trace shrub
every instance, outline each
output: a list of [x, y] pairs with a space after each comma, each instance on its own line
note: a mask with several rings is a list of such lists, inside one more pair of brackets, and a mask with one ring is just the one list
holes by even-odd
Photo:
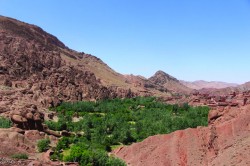
[[111, 157], [107, 160], [109, 161], [105, 164], [108, 166], [126, 166], [126, 163], [120, 159], [118, 158]]
[[19, 154], [15, 154], [11, 156], [12, 158], [19, 159], [28, 159], [28, 155], [26, 154], [21, 153]]
[[59, 151], [63, 149], [67, 149], [69, 146], [70, 142], [69, 138], [65, 137], [61, 137], [63, 138], [59, 139], [58, 144], [57, 142], [56, 150]]
[[44, 152], [49, 149], [50, 140], [48, 139], [41, 139], [43, 140], [39, 140], [37, 144], [38, 150], [40, 152]]
[[0, 117], [0, 128], [10, 128], [12, 126], [12, 122], [8, 119], [3, 117]]

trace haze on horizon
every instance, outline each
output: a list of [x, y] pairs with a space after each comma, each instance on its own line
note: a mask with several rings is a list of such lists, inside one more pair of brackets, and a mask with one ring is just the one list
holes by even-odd
[[98, 57], [116, 71], [125, 74], [141, 75], [147, 77], [152, 76], [157, 70], [161, 70], [181, 80], [191, 81], [198, 80], [231, 82], [234, 83], [242, 83], [250, 81], [249, 73], [250, 69], [250, 46], [250, 0], [206, 0], [202, 1], [198, 0], [189, 1], [183, 0], [171, 0], [167, 1], [163, 0], [156, 1], [130, 0], [111, 0], [107, 1], [99, 0], [92, 1], [88, 0], [84, 1], [78, 0], [73, 1], [59, 0], [48, 1], [50, 0], [36, 1], [28, 0], [24, 1], [14, 0], [10, 1], [4, 0], [0, 0], [0, 15], [10, 17], [39, 26], [48, 32], [56, 36], [70, 48], [82, 52], [89, 53]]

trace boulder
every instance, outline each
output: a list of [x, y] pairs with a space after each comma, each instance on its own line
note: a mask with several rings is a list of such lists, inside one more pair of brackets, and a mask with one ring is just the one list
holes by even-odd
[[27, 119], [19, 115], [12, 115], [11, 120], [15, 123], [26, 123], [27, 121]]
[[33, 118], [33, 114], [30, 112], [26, 114], [26, 117], [28, 120], [32, 120]]
[[211, 110], [208, 115], [208, 122], [211, 123], [220, 117], [221, 115], [218, 110]]

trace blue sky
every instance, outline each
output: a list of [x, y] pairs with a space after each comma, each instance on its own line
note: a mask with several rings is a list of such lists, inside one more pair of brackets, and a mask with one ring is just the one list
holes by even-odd
[[191, 81], [198, 80], [235, 82], [236, 83], [243, 83], [250, 80], [250, 0], [21, 0], [0, 0], [0, 14], [6, 16], [12, 17], [22, 21], [37, 25], [46, 31], [56, 36], [69, 47], [78, 51], [92, 54], [100, 58], [112, 68], [117, 71], [123, 74], [129, 74], [142, 75], [146, 77], [150, 77], [158, 70], [162, 70], [179, 79]]

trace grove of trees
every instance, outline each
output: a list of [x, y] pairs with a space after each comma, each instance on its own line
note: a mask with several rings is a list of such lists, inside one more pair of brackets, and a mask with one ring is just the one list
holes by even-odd
[[[93, 102], [86, 102], [64, 103], [57, 107], [51, 109], [57, 112], [59, 118], [58, 122], [50, 121], [46, 121], [46, 123], [50, 129], [58, 131], [65, 130], [76, 133], [75, 135], [70, 137], [62, 137], [55, 148], [55, 152], [52, 158], [68, 161], [74, 161], [78, 162], [82, 165], [125, 165], [123, 161], [107, 155], [113, 148], [122, 145], [128, 145], [134, 142], [138, 142], [150, 136], [158, 134], [166, 134], [178, 130], [189, 128], [194, 128], [198, 126], [207, 126], [208, 122], [207, 119], [209, 108], [207, 107], [192, 107], [187, 104], [179, 105], [171, 105], [160, 102], [153, 97], [136, 97], [138, 98], [122, 99], [116, 99]], [[73, 117], [79, 118], [77, 122], [73, 121]]]

